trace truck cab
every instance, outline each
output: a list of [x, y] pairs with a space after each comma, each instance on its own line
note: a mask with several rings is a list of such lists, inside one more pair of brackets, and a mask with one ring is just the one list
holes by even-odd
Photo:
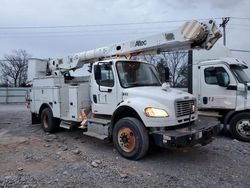
[[91, 77], [91, 95], [92, 113], [103, 115], [111, 115], [115, 113], [118, 108], [129, 108], [134, 110], [140, 117], [146, 127], [166, 127], [173, 126], [193, 121], [197, 119], [197, 114], [195, 105], [195, 98], [193, 95], [171, 88], [163, 88], [157, 72], [155, 66], [149, 63], [139, 61], [116, 59], [113, 60], [101, 61], [94, 64], [92, 69], [94, 72]]
[[221, 122], [224, 126], [225, 130], [229, 130], [235, 138], [245, 141], [250, 141], [250, 92], [249, 94], [250, 79], [245, 71], [248, 67], [245, 62], [235, 58], [229, 57], [223, 58], [216, 58], [216, 59], [196, 61], [193, 66], [193, 91], [194, 95], [198, 97], [198, 109], [202, 111], [215, 111], [219, 113]]

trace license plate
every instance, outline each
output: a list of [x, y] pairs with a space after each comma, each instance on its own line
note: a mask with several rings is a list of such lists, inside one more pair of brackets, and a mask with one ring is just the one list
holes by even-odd
[[202, 134], [203, 136], [202, 132], [199, 132], [195, 134], [195, 138], [198, 139], [202, 138]]
[[171, 137], [166, 135], [163, 135], [163, 143], [166, 143], [171, 140]]

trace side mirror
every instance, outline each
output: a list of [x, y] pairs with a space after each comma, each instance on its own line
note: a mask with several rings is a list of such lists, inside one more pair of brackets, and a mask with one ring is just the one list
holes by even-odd
[[101, 67], [98, 63], [98, 65], [95, 65], [94, 68], [94, 74], [95, 78], [97, 81], [101, 80]]
[[242, 92], [247, 91], [246, 86], [244, 84], [240, 83], [238, 83], [237, 86], [237, 91], [241, 91]]
[[169, 82], [170, 78], [170, 71], [169, 67], [165, 67], [165, 81]]
[[219, 72], [219, 74], [218, 72], [216, 76], [218, 84], [218, 85], [222, 87], [227, 87], [229, 84], [230, 83], [226, 81], [225, 78], [221, 72]]

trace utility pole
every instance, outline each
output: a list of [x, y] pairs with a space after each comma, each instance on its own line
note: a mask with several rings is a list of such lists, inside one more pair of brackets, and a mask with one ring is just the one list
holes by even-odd
[[223, 18], [222, 19], [222, 24], [221, 22], [220, 27], [223, 27], [223, 43], [226, 47], [226, 26], [230, 19], [230, 17], [225, 17]]
[[193, 75], [193, 67], [192, 69], [193, 65], [193, 52], [194, 51], [190, 50], [188, 52], [188, 93], [193, 94], [193, 81], [192, 83]]
[[8, 100], [9, 101], [8, 99], [9, 95], [9, 87], [8, 89], [9, 85], [8, 86], [9, 82], [8, 79], [7, 77], [7, 81], [6, 94], [6, 104], [8, 104]]

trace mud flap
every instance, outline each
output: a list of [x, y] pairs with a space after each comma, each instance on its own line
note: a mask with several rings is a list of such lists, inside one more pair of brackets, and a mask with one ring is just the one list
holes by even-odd
[[35, 113], [31, 113], [31, 123], [34, 124], [40, 124], [41, 122], [40, 117]]

